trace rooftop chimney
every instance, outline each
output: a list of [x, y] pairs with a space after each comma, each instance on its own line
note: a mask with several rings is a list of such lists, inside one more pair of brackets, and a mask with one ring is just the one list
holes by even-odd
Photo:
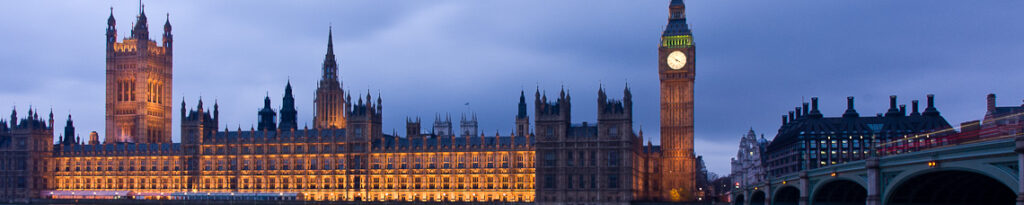
[[889, 105], [890, 105], [889, 108], [885, 114], [886, 117], [894, 116], [898, 115], [900, 111], [899, 110], [897, 107], [897, 97], [896, 95], [892, 95], [890, 96]]
[[807, 116], [808, 115], [810, 110], [809, 108], [809, 104], [805, 102], [803, 103], [802, 104], [803, 116]]
[[914, 116], [918, 116], [920, 115], [919, 110], [919, 101], [917, 100], [913, 100], [912, 103], [912, 113], [909, 115]]
[[859, 115], [854, 108], [854, 97], [852, 96], [848, 96], [847, 99], [847, 108], [843, 115], [844, 118], [849, 117], [855, 118], [860, 116]]
[[815, 118], [821, 118], [822, 116], [822, 115], [818, 108], [818, 98], [816, 97], [812, 97], [811, 100], [811, 110], [809, 114], [810, 117]]
[[932, 94], [928, 94], [927, 97], [927, 105], [923, 113], [923, 115], [930, 116], [937, 116], [940, 114], [934, 106], [934, 95]]
[[996, 107], [996, 98], [995, 94], [991, 93], [987, 95], [987, 111], [990, 112], [994, 111]]

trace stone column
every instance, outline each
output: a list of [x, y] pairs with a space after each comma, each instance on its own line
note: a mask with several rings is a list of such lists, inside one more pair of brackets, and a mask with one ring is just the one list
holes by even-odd
[[744, 193], [744, 200], [742, 204], [745, 205], [750, 205], [752, 200], [752, 196], [750, 195], [754, 192], [753, 191], [745, 190]]
[[800, 189], [799, 187], [800, 195], [800, 196], [798, 204], [801, 205], [808, 205], [809, 203], [809, 194], [810, 190], [809, 178], [808, 174], [806, 170], [800, 172], [799, 177]]
[[[1019, 136], [1015, 138], [1015, 151], [1018, 157], [1018, 167], [1024, 167], [1024, 136]], [[1016, 200], [1016, 205], [1024, 205], [1024, 180], [1018, 179], [1018, 192]], [[1018, 176], [1024, 176], [1024, 169], [1018, 169]]]
[[881, 187], [879, 187], [879, 174], [881, 174], [881, 169], [878, 165], [878, 161], [879, 161], [877, 156], [872, 156], [864, 161], [865, 168], [868, 174], [868, 192], [867, 205], [882, 205], [881, 191]]

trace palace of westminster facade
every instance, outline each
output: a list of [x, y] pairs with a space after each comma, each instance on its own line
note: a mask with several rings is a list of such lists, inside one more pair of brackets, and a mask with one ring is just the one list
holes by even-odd
[[295, 105], [290, 82], [286, 85], [281, 110], [272, 109], [269, 95], [259, 113], [258, 127], [245, 130], [220, 128], [219, 107], [215, 102], [211, 111], [201, 100], [189, 109], [185, 101], [181, 101], [181, 142], [171, 142], [171, 84], [173, 39], [169, 21], [165, 23], [162, 44], [149, 39], [147, 19], [141, 8], [130, 37], [118, 42], [113, 14], [107, 19], [106, 136], [102, 144], [94, 131], [86, 143], [75, 137], [73, 122], [69, 116], [62, 136], [54, 140], [54, 115], [45, 121], [35, 109], [20, 119], [15, 109], [7, 121], [0, 120], [0, 199], [7, 201], [35, 198], [73, 198], [88, 194], [128, 192], [147, 198], [164, 198], [191, 194], [300, 193], [303, 200], [348, 201], [485, 201], [534, 202], [544, 204], [624, 204], [634, 201], [689, 201], [695, 199], [693, 137], [693, 91], [695, 47], [685, 17], [685, 7], [681, 0], [672, 0], [669, 7], [670, 16], [659, 47], [659, 74], [661, 81], [661, 146], [643, 145], [643, 133], [633, 130], [633, 104], [630, 88], [624, 88], [622, 100], [608, 99], [604, 88], [598, 90], [598, 122], [574, 124], [571, 120], [571, 96], [563, 90], [551, 100], [539, 90], [534, 93], [532, 131], [525, 92], [520, 94], [515, 132], [506, 135], [477, 133], [476, 116], [462, 116], [459, 133], [454, 132], [450, 116], [436, 116], [431, 133], [422, 133], [420, 118], [406, 118], [406, 136], [382, 133], [382, 100], [369, 95], [353, 98], [342, 89], [330, 34], [316, 94], [313, 128], [297, 126]]

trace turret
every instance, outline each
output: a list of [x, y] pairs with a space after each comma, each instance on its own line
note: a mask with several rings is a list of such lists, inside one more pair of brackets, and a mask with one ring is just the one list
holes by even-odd
[[626, 112], [631, 114], [632, 112], [632, 97], [631, 90], [628, 84], [627, 84], [624, 89], [623, 101]]
[[276, 131], [277, 129], [275, 119], [276, 113], [271, 107], [271, 102], [268, 94], [264, 101], [264, 106], [258, 113], [258, 130], [265, 131]]
[[88, 144], [91, 145], [97, 145], [101, 142], [99, 142], [99, 137], [97, 132], [96, 131], [92, 131], [89, 136], [89, 140]]
[[214, 114], [213, 117], [214, 124], [219, 124], [219, 105], [218, 100], [215, 99], [214, 109], [213, 114]]
[[75, 135], [75, 128], [73, 124], [72, 116], [69, 114], [64, 131], [64, 138], [60, 140], [62, 141], [59, 143], [66, 145], [70, 145], [72, 142], [70, 138]]
[[108, 19], [106, 31], [106, 39], [107, 51], [112, 51], [113, 49], [113, 45], [116, 41], [117, 36], [116, 32], [116, 21], [113, 15], [113, 7], [110, 8], [111, 12], [111, 13]]
[[515, 136], [524, 136], [528, 135], [530, 123], [529, 122], [529, 117], [527, 114], [527, 107], [525, 95], [525, 91], [521, 91], [521, 95], [519, 101], [518, 108], [518, 112], [515, 118], [516, 125], [516, 129]]
[[163, 42], [163, 46], [166, 50], [166, 52], [169, 56], [172, 52], [173, 38], [173, 36], [171, 33], [172, 28], [170, 23], [169, 22], [169, 12], [167, 15], [167, 20], [166, 20], [164, 25]]
[[406, 133], [407, 131], [406, 137], [411, 139], [415, 137], [419, 137], [421, 129], [421, 121], [419, 117], [414, 118], [416, 119], [408, 118], [407, 116], [406, 123]]
[[571, 106], [569, 98], [563, 88], [558, 97], [554, 102], [548, 102], [546, 95], [538, 95], [540, 100], [536, 100], [535, 108], [535, 133], [539, 136], [538, 140], [545, 140], [554, 139], [558, 137], [563, 137], [571, 121]]
[[181, 103], [181, 111], [180, 109], [181, 114], [181, 118], [184, 119], [186, 116], [186, 104], [183, 96], [183, 99]]
[[52, 108], [49, 113], [48, 123], [49, 129], [53, 130], [55, 126], [55, 122], [53, 113]]
[[133, 28], [131, 37], [136, 39], [140, 39], [139, 44], [142, 45], [146, 45], [146, 43], [149, 38], [148, 25], [147, 18], [144, 12], [144, 5], [140, 5], [140, 12]]
[[297, 111], [295, 107], [293, 94], [292, 93], [292, 87], [289, 80], [286, 84], [284, 96], [282, 102], [282, 107], [280, 110], [280, 120], [278, 128], [284, 130], [297, 130]]
[[12, 130], [13, 129], [16, 127], [17, 127], [17, 120], [18, 122], [16, 107], [12, 107], [11, 117], [9, 118], [10, 122], [10, 126]]
[[474, 136], [478, 134], [478, 123], [477, 118], [475, 113], [471, 113], [471, 116], [467, 116], [464, 112], [461, 117], [460, 126], [461, 131], [463, 137], [469, 137]]

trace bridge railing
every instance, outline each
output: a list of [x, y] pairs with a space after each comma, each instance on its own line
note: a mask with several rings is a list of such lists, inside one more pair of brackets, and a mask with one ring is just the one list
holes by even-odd
[[[1024, 119], [1024, 113], [1016, 113], [982, 121], [974, 121], [967, 123], [961, 124], [959, 132], [953, 128], [949, 128], [930, 132], [917, 134], [900, 139], [877, 144], [873, 148], [876, 155], [883, 156], [887, 156], [952, 146], [982, 142], [1001, 139], [1012, 138], [1024, 135], [1024, 130], [1020, 130], [1022, 126], [1020, 120]], [[1017, 118], [1017, 123], [1011, 124], [998, 124], [997, 121], [1003, 120]], [[1018, 129], [1014, 132], [1005, 132], [1009, 129]], [[990, 124], [997, 124], [993, 126], [986, 126]]]

